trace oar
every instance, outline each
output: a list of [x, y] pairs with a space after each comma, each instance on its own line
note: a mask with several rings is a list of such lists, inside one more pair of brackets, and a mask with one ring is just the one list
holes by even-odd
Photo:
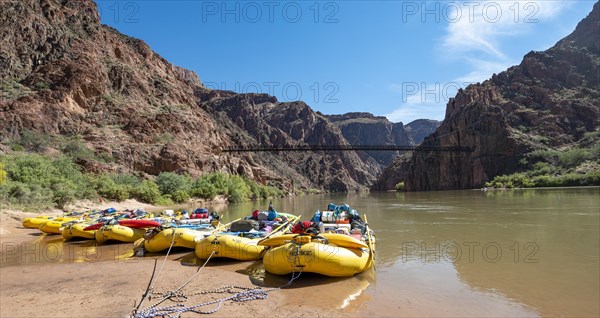
[[278, 227], [266, 236], [265, 238], [267, 238], [272, 235], [278, 232], [283, 228], [284, 228], [283, 231], [288, 230], [286, 229], [290, 226], [289, 225], [294, 223], [301, 218], [301, 214], [300, 216], [294, 216], [294, 218], [290, 219]]
[[242, 218], [239, 218], [235, 220], [226, 224], [220, 224], [213, 230], [211, 234], [215, 233], [215, 232], [219, 231], [223, 228], [227, 228], [226, 227], [231, 225], [231, 224], [240, 220]]
[[262, 238], [261, 239], [259, 242], [267, 239], [274, 234], [278, 232], [285, 226], [285, 229], [282, 231], [288, 230], [286, 229], [290, 226], [289, 225], [294, 223], [301, 218], [301, 214], [300, 216], [295, 216], [284, 223], [278, 227], [266, 236]]

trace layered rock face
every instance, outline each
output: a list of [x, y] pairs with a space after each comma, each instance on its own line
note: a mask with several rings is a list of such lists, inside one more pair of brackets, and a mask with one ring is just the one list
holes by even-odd
[[518, 161], [527, 153], [534, 149], [555, 149], [564, 145], [576, 143], [582, 138], [584, 133], [596, 130], [600, 124], [600, 6], [597, 2], [589, 16], [579, 23], [575, 31], [544, 52], [529, 52], [520, 64], [505, 71], [480, 84], [472, 85], [461, 91], [448, 102], [445, 119], [435, 133], [425, 139], [422, 146], [453, 146], [474, 147], [475, 151], [471, 153], [423, 153], [412, 158], [408, 175], [405, 177], [407, 190], [414, 191], [474, 188], [480, 187], [494, 176], [516, 172]]
[[[412, 144], [412, 140], [406, 131], [402, 123], [392, 123], [387, 118], [379, 116], [375, 116], [369, 113], [349, 113], [341, 115], [329, 115], [328, 118], [341, 129], [342, 133], [351, 145], [408, 145]], [[393, 152], [381, 152], [371, 151], [365, 153], [376, 161], [377, 163], [384, 167], [390, 164], [393, 159], [399, 153]]]
[[[349, 143], [353, 145], [419, 145], [425, 137], [433, 132], [440, 125], [439, 121], [423, 119], [416, 120], [404, 126], [402, 122], [396, 123], [390, 122], [386, 117], [380, 116], [375, 116], [369, 113], [361, 112], [357, 113], [349, 113], [341, 115], [328, 115], [327, 118], [340, 128], [344, 136]], [[365, 154], [372, 158], [380, 165], [382, 169], [390, 165], [395, 157], [399, 156], [400, 152], [384, 152], [370, 151]]]
[[[348, 144], [341, 131], [324, 116], [314, 111], [303, 102], [279, 103], [276, 98], [265, 94], [239, 94], [223, 91], [211, 91], [199, 95], [201, 107], [211, 113], [235, 144], [273, 146], [271, 145], [290, 146], [309, 144], [346, 145]], [[348, 191], [361, 189], [373, 182], [379, 167], [373, 162], [361, 159], [356, 153], [316, 152], [283, 152], [279, 153], [271, 153], [249, 154], [258, 162], [262, 162], [264, 166], [275, 166], [279, 172], [293, 180], [298, 184], [315, 184], [333, 191]]]
[[404, 126], [407, 133], [411, 139], [412, 144], [417, 145], [421, 144], [424, 139], [431, 134], [440, 126], [441, 122], [436, 120], [424, 119], [418, 119]]
[[153, 176], [163, 171], [190, 172], [193, 176], [214, 171], [241, 174], [262, 182], [289, 187], [320, 187], [334, 191], [355, 190], [371, 184], [377, 171], [377, 166], [352, 154], [329, 153], [283, 154], [215, 154], [214, 149], [225, 146], [256, 144], [290, 145], [300, 143], [320, 143], [345, 144], [345, 140], [337, 127], [302, 103], [279, 103], [272, 96], [213, 91], [204, 88], [196, 73], [173, 65], [154, 52], [142, 41], [129, 37], [101, 24], [96, 5], [92, 0], [72, 1], [46, 0], [0, 1], [0, 81], [2, 92], [0, 103], [0, 138], [5, 145], [20, 138], [26, 130], [51, 138], [69, 136], [79, 136], [87, 148], [110, 161], [78, 162], [87, 169], [95, 171], [136, 171]]

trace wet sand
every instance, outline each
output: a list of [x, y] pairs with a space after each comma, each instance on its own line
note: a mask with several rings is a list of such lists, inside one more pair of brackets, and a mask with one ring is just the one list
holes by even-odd
[[[146, 288], [156, 259], [158, 271], [164, 259], [164, 253], [142, 257], [131, 257], [133, 244], [111, 244], [98, 246], [92, 241], [63, 242], [60, 235], [44, 235], [35, 229], [26, 229], [21, 226], [18, 214], [2, 212], [0, 222], [2, 229], [0, 240], [2, 246], [0, 268], [0, 317], [13, 317], [128, 316]], [[357, 307], [345, 299], [365, 289], [370, 284], [358, 278], [336, 279], [307, 274], [287, 288], [270, 292], [267, 299], [244, 302], [226, 302], [215, 315], [252, 317], [281, 315], [297, 317], [310, 316], [355, 316]], [[189, 293], [230, 285], [246, 287], [277, 287], [285, 285], [289, 278], [266, 274], [260, 262], [239, 262], [214, 259], [182, 291]], [[155, 292], [176, 289], [196, 272], [201, 261], [196, 258], [192, 251], [179, 250], [168, 257], [154, 287]], [[232, 294], [197, 295], [185, 304], [191, 305], [229, 296]], [[203, 310], [209, 310], [216, 307], [208, 306]], [[196, 315], [190, 312], [185, 316]]]

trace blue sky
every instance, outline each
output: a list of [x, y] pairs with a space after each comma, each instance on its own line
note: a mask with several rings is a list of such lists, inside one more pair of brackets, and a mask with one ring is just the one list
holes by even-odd
[[196, 71], [207, 87], [245, 92], [260, 92], [275, 95], [281, 101], [303, 100], [316, 110], [329, 114], [364, 111], [387, 116], [391, 121], [407, 123], [418, 118], [443, 119], [446, 101], [455, 94], [457, 87], [465, 87], [468, 83], [481, 81], [520, 62], [525, 54], [532, 50], [545, 50], [574, 30], [576, 24], [591, 11], [594, 1], [291, 1], [119, 1], [97, 0], [103, 22], [130, 36], [142, 39], [161, 55], [174, 64]]

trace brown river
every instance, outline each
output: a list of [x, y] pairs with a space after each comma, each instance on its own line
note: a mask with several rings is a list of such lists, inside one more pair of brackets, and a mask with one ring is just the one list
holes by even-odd
[[[304, 215], [304, 219], [310, 218], [317, 209], [324, 209], [328, 203], [347, 203], [361, 214], [366, 213], [369, 223], [377, 234], [376, 269], [350, 278], [336, 279], [306, 274], [292, 284], [295, 295], [286, 301], [290, 303], [307, 302], [318, 307], [338, 308], [340, 313], [364, 316], [561, 316], [600, 317], [600, 188], [570, 188], [493, 191], [454, 191], [419, 193], [381, 193], [314, 195], [272, 200], [274, 207], [279, 211]], [[16, 247], [25, 250], [18, 253], [3, 245], [2, 267], [41, 262], [86, 262], [119, 258], [126, 259], [131, 256], [131, 244], [116, 244], [101, 246], [88, 242], [63, 244], [61, 237], [32, 237], [31, 241]], [[253, 284], [261, 286], [281, 286], [288, 278], [266, 274], [260, 262], [251, 263], [216, 262], [214, 266], [246, 273]], [[267, 209], [268, 200], [214, 207], [225, 216], [224, 222], [248, 215], [254, 209]], [[189, 252], [178, 252], [172, 259], [187, 265], [199, 263]], [[39, 259], [40, 253], [27, 253], [26, 249], [43, 250]]]

